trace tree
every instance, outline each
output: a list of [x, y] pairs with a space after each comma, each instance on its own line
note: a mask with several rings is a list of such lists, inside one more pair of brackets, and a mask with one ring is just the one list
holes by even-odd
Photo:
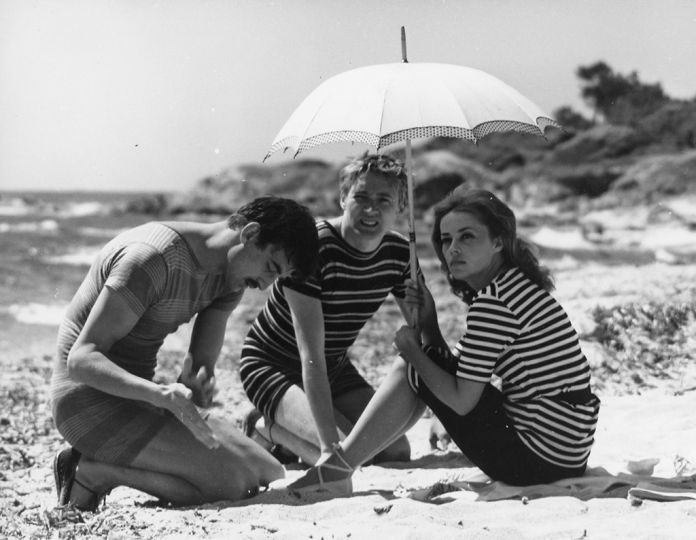
[[554, 111], [553, 116], [556, 121], [566, 130], [576, 131], [583, 131], [592, 127], [593, 122], [569, 106], [562, 106]]
[[582, 87], [581, 94], [588, 104], [594, 108], [596, 114], [604, 118], [607, 122], [626, 125], [633, 124], [642, 117], [653, 112], [669, 100], [659, 83], [651, 84], [642, 83], [639, 79], [637, 72], [633, 71], [627, 76], [615, 72], [603, 60], [589, 66], [580, 66], [576, 73], [581, 80]]

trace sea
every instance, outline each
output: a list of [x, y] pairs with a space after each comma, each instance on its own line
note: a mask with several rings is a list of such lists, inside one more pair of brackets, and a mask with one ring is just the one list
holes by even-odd
[[[80, 284], [99, 249], [118, 233], [151, 220], [173, 218], [131, 211], [135, 207], [147, 207], [135, 203], [164, 193], [103, 191], [0, 191], [0, 350], [31, 349], [31, 344], [54, 339], [57, 327], [69, 302]], [[605, 262], [612, 257], [628, 262], [644, 262], [655, 259], [655, 245], [641, 246], [654, 235], [661, 248], [675, 243], [679, 246], [690, 246], [690, 255], [696, 245], [696, 230], [692, 227], [671, 228], [667, 234], [662, 227], [653, 226], [645, 230], [633, 231], [617, 226], [621, 239], [636, 233], [639, 237], [623, 250], [617, 245], [606, 248], [589, 243], [578, 225], [565, 228], [543, 226], [523, 232], [541, 249], [542, 260], [555, 271], [576, 266], [579, 259], [590, 260], [598, 257]], [[696, 216], [696, 200], [688, 213], [682, 209], [682, 214]], [[688, 261], [696, 259], [693, 253]]]
[[[26, 325], [55, 327], [97, 252], [106, 242], [124, 230], [157, 218], [153, 215], [129, 211], [135, 201], [155, 195], [147, 192], [63, 191], [0, 191], [0, 301], [0, 323], [16, 322]], [[535, 241], [550, 248], [573, 246], [577, 249], [588, 247], [579, 230], [563, 231], [541, 228], [535, 232]]]
[[49, 192], [27, 191], [0, 191], [0, 348], [4, 349], [28, 345], [34, 340], [53, 335], [71, 298], [81, 282], [98, 250], [110, 239], [122, 231], [157, 218], [155, 216], [127, 211], [131, 203], [153, 194], [140, 192], [62, 191]]

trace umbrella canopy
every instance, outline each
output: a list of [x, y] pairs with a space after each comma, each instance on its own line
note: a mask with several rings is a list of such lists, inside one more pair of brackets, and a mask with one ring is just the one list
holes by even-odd
[[379, 149], [394, 143], [418, 138], [442, 136], [468, 139], [474, 142], [490, 133], [500, 131], [519, 131], [542, 136], [548, 126], [560, 127], [555, 121], [544, 114], [540, 108], [516, 90], [498, 79], [480, 70], [462, 66], [436, 63], [412, 63], [404, 62], [363, 67], [339, 74], [322, 83], [301, 102], [277, 135], [265, 158], [278, 151], [292, 150], [295, 155], [314, 146], [335, 142], [360, 142]]
[[416, 281], [416, 244], [414, 217], [411, 139], [441, 136], [467, 139], [474, 142], [490, 133], [502, 131], [518, 131], [543, 136], [547, 127], [559, 125], [519, 92], [498, 79], [482, 71], [468, 67], [437, 63], [410, 63], [406, 60], [405, 31], [402, 26], [402, 55], [404, 62], [362, 67], [339, 74], [322, 83], [301, 102], [277, 135], [264, 160], [277, 151], [293, 150], [295, 157], [303, 151], [322, 144], [338, 142], [355, 142], [367, 144], [377, 149], [402, 141], [406, 143], [406, 166], [408, 181], [408, 213], [412, 279]]

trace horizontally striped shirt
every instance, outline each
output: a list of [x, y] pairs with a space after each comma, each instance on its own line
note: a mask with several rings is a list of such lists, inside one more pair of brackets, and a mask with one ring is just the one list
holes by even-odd
[[349, 245], [328, 221], [318, 221], [317, 226], [320, 245], [319, 252], [319, 270], [303, 283], [292, 279], [280, 279], [275, 282], [265, 306], [253, 324], [245, 341], [245, 350], [256, 352], [258, 356], [272, 362], [286, 364], [300, 361], [299, 353], [290, 310], [284, 292], [286, 287], [321, 301], [324, 320], [325, 344], [325, 356], [328, 363], [341, 360], [367, 321], [379, 308], [390, 293], [398, 298], [403, 298], [405, 293], [405, 279], [409, 278], [410, 270], [408, 240], [396, 232], [387, 232], [376, 249], [369, 252], [362, 252]]
[[[593, 442], [600, 402], [591, 392], [589, 365], [581, 350], [577, 334], [561, 305], [546, 291], [534, 284], [516, 267], [502, 273], [474, 297], [466, 316], [466, 332], [453, 350], [453, 368], [457, 377], [487, 384], [494, 374], [501, 379], [504, 407], [523, 443], [543, 459], [558, 466], [576, 468], [586, 464]], [[411, 382], [417, 386], [418, 379], [410, 369]]]
[[227, 285], [225, 274], [212, 275], [203, 269], [182, 236], [164, 224], [151, 222], [122, 233], [109, 242], [100, 252], [71, 302], [58, 331], [58, 356], [54, 369], [54, 393], [62, 394], [74, 385], [67, 377], [67, 358], [97, 298], [104, 287], [116, 292], [140, 319], [128, 334], [114, 344], [107, 355], [111, 360], [129, 372], [147, 379], [152, 379], [155, 370], [157, 353], [165, 338], [203, 309], [210, 308], [232, 311], [240, 301], [244, 289], [233, 290]]

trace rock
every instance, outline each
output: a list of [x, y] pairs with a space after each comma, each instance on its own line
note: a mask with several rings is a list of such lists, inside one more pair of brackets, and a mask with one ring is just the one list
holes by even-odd
[[613, 185], [607, 196], [612, 198], [622, 206], [629, 206], [645, 203], [659, 203], [666, 197], [672, 197], [687, 194], [696, 194], [696, 150], [679, 154], [657, 155], [645, 156], [632, 165]]
[[646, 136], [627, 126], [618, 126], [607, 124], [601, 124], [582, 132], [578, 133], [575, 137], [556, 146], [548, 157], [548, 163], [556, 165], [582, 165], [603, 160], [624, 157], [634, 152], [637, 148], [646, 144], [649, 140]]

